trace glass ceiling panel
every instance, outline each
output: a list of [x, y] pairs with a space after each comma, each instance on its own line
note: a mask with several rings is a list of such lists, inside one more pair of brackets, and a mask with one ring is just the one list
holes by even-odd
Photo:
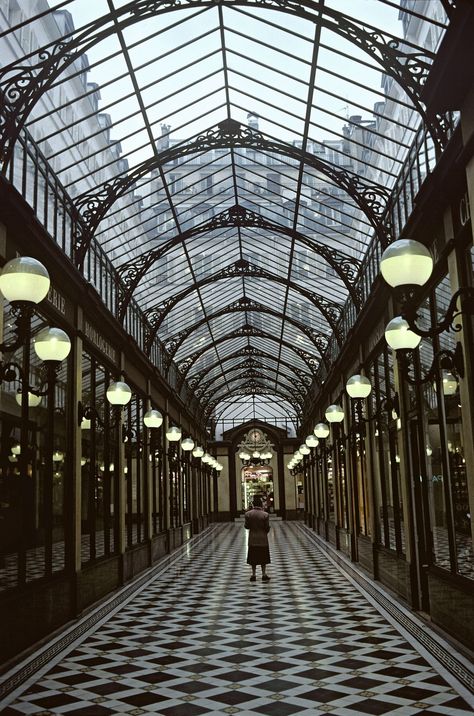
[[[151, 252], [152, 260], [133, 291], [133, 300], [151, 319], [159, 319], [158, 336], [165, 341], [199, 324], [184, 336], [175, 356], [178, 363], [204, 346], [212, 346], [193, 364], [190, 375], [207, 367], [227, 391], [225, 373], [246, 360], [244, 355], [219, 363], [238, 350], [252, 345], [268, 354], [255, 361], [292, 378], [283, 362], [309, 373], [311, 369], [292, 346], [319, 360], [320, 355], [307, 331], [319, 332], [322, 345], [334, 331], [317, 299], [343, 305], [349, 289], [337, 270], [340, 261], [353, 258], [355, 272], [373, 235], [373, 218], [361, 210], [356, 199], [326, 175], [328, 170], [388, 189], [393, 186], [421, 120], [405, 90], [390, 78], [373, 53], [346, 39], [337, 12], [348, 16], [356, 26], [398, 37], [408, 51], [423, 53], [417, 45], [427, 43], [429, 64], [447, 23], [441, 0], [400, 8], [386, 0], [328, 0], [316, 10], [305, 7], [306, 18], [297, 16], [298, 4], [290, 5], [290, 13], [258, 4], [215, 4], [190, 6], [159, 4], [147, 18], [133, 22], [126, 0], [71, 0], [54, 14], [55, 1], [50, 3], [51, 13], [36, 17], [22, 8], [21, 20], [32, 20], [16, 29], [7, 55], [26, 65], [42, 45], [78, 36], [81, 27], [100, 20], [101, 41], [80, 46], [75, 61], [56, 78], [31, 111], [26, 126], [71, 196], [76, 199], [87, 192], [93, 203], [108, 193], [116, 177], [129, 182], [91, 229], [107, 257], [115, 266], [130, 269]], [[230, 147], [224, 131], [216, 138], [218, 122], [235, 119], [257, 143]], [[242, 335], [219, 344], [219, 339], [244, 326], [266, 331], [282, 345], [263, 337]], [[274, 313], [251, 311], [225, 312], [235, 301], [263, 304]], [[185, 146], [210, 130], [212, 139], [188, 153]], [[255, 414], [255, 396], [243, 399], [242, 415]], [[275, 381], [274, 373], [263, 368], [262, 388]], [[211, 231], [201, 227], [220, 216], [220, 227]], [[271, 415], [271, 399], [264, 398], [264, 414]], [[327, 249], [334, 251], [331, 263], [321, 255]], [[227, 275], [217, 282], [212, 278], [225, 268]], [[153, 312], [168, 302], [165, 313]], [[135, 13], [146, 5], [135, 3]]]

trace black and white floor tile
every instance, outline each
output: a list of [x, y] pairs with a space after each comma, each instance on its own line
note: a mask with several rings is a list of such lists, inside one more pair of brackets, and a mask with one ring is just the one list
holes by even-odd
[[0, 712], [6, 716], [25, 714], [89, 716], [157, 714], [163, 716], [198, 716], [202, 714], [231, 714], [263, 716], [313, 715], [331, 713], [337, 716], [412, 716], [419, 714], [462, 716], [473, 713], [474, 700], [461, 688], [454, 688], [452, 679], [446, 680], [444, 670], [428, 660], [389, 622], [294, 523], [275, 523], [271, 533], [271, 582], [249, 583], [250, 569], [245, 563], [247, 537], [241, 525], [226, 525], [188, 549], [166, 570], [146, 584], [135, 597], [87, 635], [67, 653], [59, 656], [42, 675], [29, 681]]

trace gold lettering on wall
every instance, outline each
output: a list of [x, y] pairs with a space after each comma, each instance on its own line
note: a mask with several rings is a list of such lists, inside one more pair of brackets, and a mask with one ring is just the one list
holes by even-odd
[[115, 362], [116, 360], [116, 352], [112, 345], [108, 341], [102, 337], [98, 331], [89, 323], [85, 320], [84, 327], [84, 334], [87, 339], [97, 348], [112, 361]]
[[63, 315], [67, 314], [66, 313], [66, 301], [64, 297], [51, 285], [47, 297], [48, 302], [58, 311]]

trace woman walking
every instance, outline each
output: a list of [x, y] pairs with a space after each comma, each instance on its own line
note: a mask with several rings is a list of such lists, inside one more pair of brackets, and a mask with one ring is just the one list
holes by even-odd
[[252, 568], [251, 582], [256, 582], [256, 569], [257, 565], [261, 565], [262, 581], [267, 582], [271, 579], [266, 573], [266, 565], [270, 563], [270, 556], [268, 538], [268, 533], [270, 529], [269, 519], [269, 515], [262, 507], [262, 502], [260, 497], [255, 496], [253, 499], [253, 508], [245, 513], [245, 529], [249, 530], [247, 562]]

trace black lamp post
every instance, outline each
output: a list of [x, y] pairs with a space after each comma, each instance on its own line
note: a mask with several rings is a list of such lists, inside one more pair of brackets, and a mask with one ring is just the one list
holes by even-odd
[[15, 319], [15, 337], [11, 343], [3, 342], [0, 346], [1, 352], [10, 352], [23, 347], [21, 364], [12, 361], [0, 362], [0, 380], [5, 381], [18, 380], [20, 385], [16, 400], [21, 405], [21, 429], [19, 463], [20, 471], [20, 543], [18, 573], [19, 583], [24, 582], [26, 578], [26, 533], [25, 496], [28, 484], [28, 414], [30, 406], [38, 405], [43, 395], [48, 397], [48, 417], [45, 434], [45, 472], [44, 495], [45, 545], [45, 573], [52, 574], [52, 507], [54, 463], [53, 459], [54, 441], [54, 420], [55, 384], [58, 367], [70, 352], [71, 345], [70, 340], [65, 332], [57, 328], [45, 328], [34, 337], [34, 346], [37, 356], [44, 362], [46, 369], [45, 379], [40, 387], [30, 385], [30, 367], [31, 323], [36, 304], [40, 303], [47, 295], [50, 285], [49, 275], [45, 267], [36, 259], [29, 257], [20, 257], [7, 262], [0, 276], [0, 290], [5, 298], [11, 303]]
[[[456, 323], [456, 319], [463, 314], [474, 315], [474, 288], [469, 286], [460, 287], [452, 296], [445, 315], [440, 322], [425, 329], [417, 325], [418, 297], [421, 289], [430, 279], [433, 269], [433, 259], [428, 248], [419, 242], [411, 240], [399, 240], [392, 243], [384, 252], [381, 259], [380, 268], [383, 278], [396, 292], [402, 307], [402, 313], [389, 323], [386, 330], [387, 342], [391, 345], [387, 331], [397, 345], [392, 346], [397, 350], [414, 349], [418, 344], [421, 337], [432, 338], [446, 331], [459, 332], [462, 328], [461, 323]], [[436, 361], [440, 358], [452, 360], [458, 375], [463, 376], [464, 372], [462, 349], [457, 347], [455, 351], [443, 351], [435, 357]]]

